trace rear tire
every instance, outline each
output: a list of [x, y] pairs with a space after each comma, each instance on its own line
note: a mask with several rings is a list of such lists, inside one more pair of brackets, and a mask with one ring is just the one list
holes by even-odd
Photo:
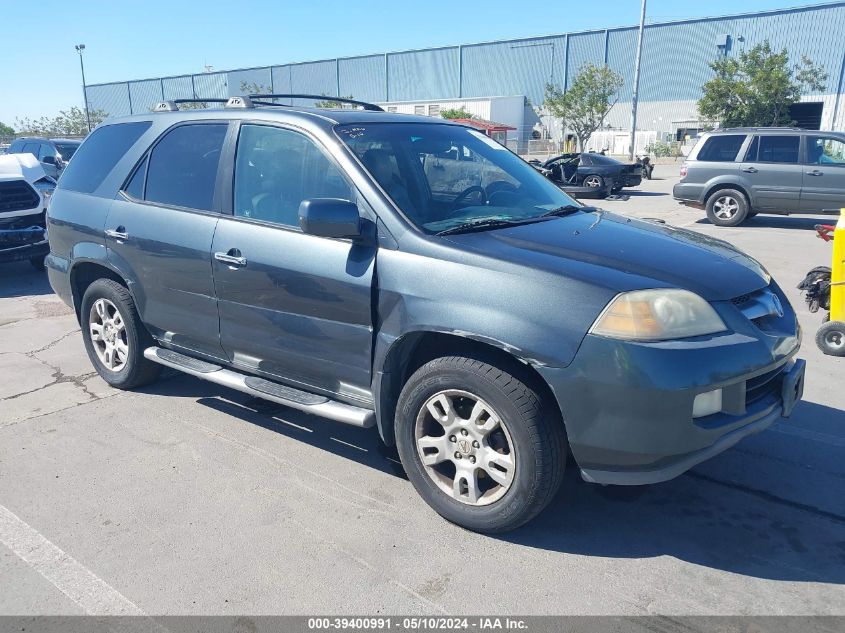
[[150, 383], [157, 379], [161, 371], [161, 366], [143, 357], [143, 350], [155, 343], [141, 322], [130, 293], [125, 287], [110, 279], [98, 279], [87, 288], [82, 301], [80, 319], [85, 347], [90, 360], [101, 377], [111, 386], [120, 389], [130, 389]]
[[817, 331], [815, 339], [817, 345], [822, 352], [827, 355], [840, 357], [845, 356], [845, 322], [839, 321], [827, 321]]
[[749, 210], [749, 206], [743, 192], [733, 189], [722, 189], [711, 194], [706, 203], [707, 218], [715, 225], [726, 227], [737, 226], [746, 220]]
[[591, 174], [584, 177], [582, 181], [582, 186], [589, 187], [599, 189], [604, 187], [604, 179], [600, 176], [595, 174]]
[[547, 506], [560, 487], [567, 455], [565, 432], [555, 405], [545, 402], [516, 366], [512, 372], [476, 358], [453, 356], [435, 359], [422, 366], [408, 379], [399, 398], [395, 424], [396, 443], [402, 464], [415, 489], [434, 510], [451, 522], [476, 532], [495, 533], [516, 529], [534, 517]]

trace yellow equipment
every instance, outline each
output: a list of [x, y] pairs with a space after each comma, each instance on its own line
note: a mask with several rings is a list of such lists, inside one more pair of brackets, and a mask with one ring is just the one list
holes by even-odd
[[[833, 251], [830, 280], [829, 320], [820, 327], [816, 336], [816, 342], [819, 348], [826, 354], [836, 356], [845, 356], [845, 207], [840, 212], [840, 217], [833, 231]], [[824, 237], [820, 229], [819, 234]]]

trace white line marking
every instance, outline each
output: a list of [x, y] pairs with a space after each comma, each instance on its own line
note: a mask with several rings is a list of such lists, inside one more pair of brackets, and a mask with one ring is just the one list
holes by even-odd
[[0, 504], [0, 541], [10, 550], [90, 615], [146, 615], [143, 611], [107, 583], [66, 553], [5, 507]]

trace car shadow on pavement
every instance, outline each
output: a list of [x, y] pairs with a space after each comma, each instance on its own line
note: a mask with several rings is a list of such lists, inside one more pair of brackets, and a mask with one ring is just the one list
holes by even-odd
[[[845, 584], [845, 511], [840, 500], [843, 476], [834, 465], [845, 463], [845, 434], [829, 435], [845, 425], [845, 412], [806, 401], [796, 416], [778, 424], [787, 428], [779, 433], [771, 429], [747, 439], [720, 456], [671, 481], [650, 486], [604, 487], [583, 482], [575, 464], [570, 458], [561, 490], [547, 509], [521, 529], [492, 537], [527, 547], [602, 558], [643, 558], [670, 556], [698, 565], [765, 579]], [[157, 395], [195, 398], [202, 406], [397, 477], [407, 479], [395, 449], [384, 447], [375, 428], [361, 429], [333, 422], [190, 377], [177, 375], [140, 390]], [[800, 451], [818, 453], [817, 461], [834, 472], [823, 477], [802, 464], [803, 477], [783, 465], [788, 457], [797, 462], [813, 459]], [[801, 438], [786, 432], [797, 427], [802, 435], [836, 438], [829, 446], [808, 445], [796, 448]], [[769, 464], [764, 470], [750, 455]]]
[[195, 397], [199, 404], [257, 426], [398, 477], [407, 478], [394, 448], [386, 447], [381, 441], [376, 428], [361, 429], [315, 416], [281, 405], [209, 383], [188, 376], [174, 375], [171, 379], [159, 381], [147, 387], [135, 390], [152, 394], [168, 396]]
[[668, 193], [662, 192], [645, 191], [632, 189], [623, 189], [623, 193], [632, 197], [664, 197], [669, 195]]
[[4, 264], [0, 265], [0, 298], [10, 298], [34, 295], [45, 295], [53, 293], [45, 271], [36, 271], [28, 261]]
[[499, 538], [529, 547], [579, 555], [632, 559], [669, 556], [698, 565], [764, 579], [845, 584], [845, 507], [842, 464], [845, 460], [845, 412], [814, 403], [803, 402], [794, 416], [751, 438], [671, 481], [644, 487], [605, 487], [584, 483], [571, 461], [559, 495], [542, 514], [522, 528]]
[[[839, 216], [832, 215], [814, 216], [791, 216], [769, 215], [758, 215], [745, 221], [738, 228], [746, 229], [767, 228], [779, 228], [803, 230], [814, 230], [815, 225], [820, 224], [835, 225]], [[704, 217], [695, 222], [698, 224], [711, 224], [708, 218]]]

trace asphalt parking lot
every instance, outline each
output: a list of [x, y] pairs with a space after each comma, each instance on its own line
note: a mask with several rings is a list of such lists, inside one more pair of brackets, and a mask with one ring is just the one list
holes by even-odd
[[801, 355], [808, 363], [805, 399], [792, 416], [671, 482], [620, 495], [581, 482], [572, 464], [555, 503], [527, 527], [500, 537], [480, 536], [450, 525], [429, 510], [405, 478], [394, 454], [380, 446], [375, 429], [359, 430], [315, 418], [176, 374], [137, 392], [115, 392], [99, 379], [86, 357], [75, 318], [52, 293], [45, 276], [24, 263], [0, 267], [0, 614], [441, 614], [845, 614], [845, 361], [823, 356], [812, 341], [822, 316], [809, 314], [795, 287], [809, 268], [829, 263], [830, 247], [813, 236], [818, 218], [758, 216], [739, 228], [721, 229], [706, 223], [703, 212], [678, 206], [670, 196], [678, 167], [658, 165], [654, 177], [624, 201], [599, 202], [604, 208], [639, 217], [652, 217], [731, 241], [763, 262], [792, 299], [805, 333]]

